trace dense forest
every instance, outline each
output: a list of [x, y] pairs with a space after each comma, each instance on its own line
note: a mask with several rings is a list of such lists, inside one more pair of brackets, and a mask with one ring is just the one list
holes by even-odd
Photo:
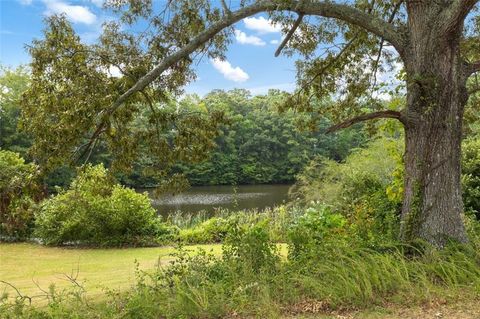
[[212, 153], [209, 159], [201, 163], [181, 165], [177, 167], [179, 171], [185, 173], [193, 184], [203, 185], [230, 184], [252, 184], [293, 182], [295, 177], [310, 160], [316, 156], [321, 155], [339, 161], [345, 158], [351, 148], [360, 146], [366, 139], [365, 135], [355, 130], [343, 132], [337, 135], [326, 135], [325, 131], [329, 124], [326, 120], [320, 120], [317, 126], [310, 128], [306, 125], [312, 120], [307, 113], [296, 113], [291, 110], [281, 113], [276, 110], [283, 95], [281, 91], [270, 91], [268, 95], [252, 97], [245, 89], [226, 92], [219, 91], [208, 94], [202, 101], [208, 108], [220, 108], [226, 113], [230, 123], [222, 127], [216, 142], [218, 146]]
[[[195, 95], [184, 96], [181, 103], [192, 112], [205, 108], [224, 114], [226, 120], [218, 129], [215, 145], [205, 158], [192, 162], [185, 161], [176, 163], [172, 169], [174, 173], [184, 174], [192, 185], [292, 183], [295, 177], [310, 160], [317, 156], [322, 156], [337, 161], [342, 161], [352, 148], [361, 146], [367, 139], [367, 135], [360, 130], [348, 130], [335, 134], [325, 134], [326, 128], [331, 125], [327, 120], [314, 118], [312, 114], [290, 110], [279, 112], [280, 103], [285, 96], [282, 91], [271, 90], [267, 95], [253, 96], [246, 90], [233, 90], [228, 92], [214, 91], [202, 98]], [[2, 115], [0, 119], [0, 148], [17, 152], [28, 159], [29, 155], [27, 149], [32, 145], [32, 140], [28, 133], [20, 130], [19, 125], [21, 92], [25, 89], [31, 79], [27, 68], [20, 67], [14, 70], [4, 68], [0, 80], [0, 85], [6, 89], [2, 96]], [[125, 184], [135, 188], [156, 186], [158, 182], [149, 165], [150, 161], [147, 155], [138, 153], [138, 159], [129, 174], [118, 172], [117, 177]], [[75, 174], [74, 165], [57, 168], [48, 173], [46, 181], [51, 191], [56, 186], [67, 186]], [[111, 156], [107, 148], [100, 143], [90, 156], [89, 161], [94, 164], [101, 163], [108, 167], [111, 163]], [[137, 119], [138, 130], [148, 122], [145, 113]], [[321, 107], [331, 102], [325, 101], [316, 106]]]

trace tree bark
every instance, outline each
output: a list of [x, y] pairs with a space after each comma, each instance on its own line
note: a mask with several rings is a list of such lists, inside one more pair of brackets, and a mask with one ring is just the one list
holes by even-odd
[[463, 217], [463, 208], [460, 175], [462, 124], [464, 108], [468, 98], [466, 83], [468, 73], [460, 56], [459, 46], [460, 32], [450, 36], [436, 32], [441, 29], [435, 24], [439, 22], [431, 18], [435, 13], [432, 6], [409, 7], [410, 46], [404, 58], [407, 72], [407, 107], [405, 111], [406, 124], [405, 129], [405, 177], [401, 232], [402, 239], [408, 242], [420, 238], [442, 248], [450, 240], [462, 242], [467, 241]]

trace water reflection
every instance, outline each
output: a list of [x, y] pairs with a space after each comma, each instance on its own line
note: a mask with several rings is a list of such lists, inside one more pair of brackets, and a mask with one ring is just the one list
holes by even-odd
[[167, 215], [172, 212], [179, 211], [190, 213], [194, 213], [203, 210], [210, 212], [219, 207], [231, 209], [252, 209], [254, 208], [261, 209], [281, 204], [288, 200], [288, 190], [290, 185], [280, 184], [282, 185], [251, 185], [229, 186], [195, 186], [180, 194], [174, 195], [164, 195], [159, 198], [154, 198], [150, 189], [151, 196], [153, 205], [161, 215]]

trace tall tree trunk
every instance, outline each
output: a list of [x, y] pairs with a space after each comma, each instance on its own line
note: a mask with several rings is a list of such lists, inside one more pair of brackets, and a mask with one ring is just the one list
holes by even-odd
[[402, 213], [401, 235], [405, 242], [420, 238], [438, 246], [444, 246], [447, 241], [452, 239], [461, 242], [467, 241], [463, 217], [463, 207], [460, 176], [462, 125], [464, 107], [467, 101], [466, 76], [459, 49], [460, 35], [451, 37], [435, 33], [437, 28], [428, 17], [435, 13], [425, 11], [425, 7], [411, 9], [410, 15], [411, 37], [410, 48], [404, 57], [407, 73], [407, 107], [405, 113], [406, 122], [405, 173], [405, 192]]

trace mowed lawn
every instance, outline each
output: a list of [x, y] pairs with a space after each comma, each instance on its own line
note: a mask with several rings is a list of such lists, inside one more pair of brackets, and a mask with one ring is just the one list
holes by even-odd
[[[104, 249], [83, 249], [48, 247], [25, 243], [0, 243], [0, 279], [13, 285], [23, 294], [31, 296], [41, 293], [39, 287], [45, 290], [52, 284], [59, 288], [70, 287], [72, 286], [65, 275], [74, 276], [87, 290], [89, 296], [101, 294], [105, 288], [123, 290], [135, 283], [135, 259], [137, 261], [141, 270], [155, 269], [159, 262], [166, 263], [173, 258], [168, 255], [173, 252], [175, 248], [169, 247], [138, 248]], [[191, 250], [200, 247], [208, 251], [212, 250], [217, 254], [221, 253], [221, 245], [199, 245], [186, 247]], [[11, 296], [15, 291], [4, 284], [0, 283], [0, 294], [6, 290]]]

